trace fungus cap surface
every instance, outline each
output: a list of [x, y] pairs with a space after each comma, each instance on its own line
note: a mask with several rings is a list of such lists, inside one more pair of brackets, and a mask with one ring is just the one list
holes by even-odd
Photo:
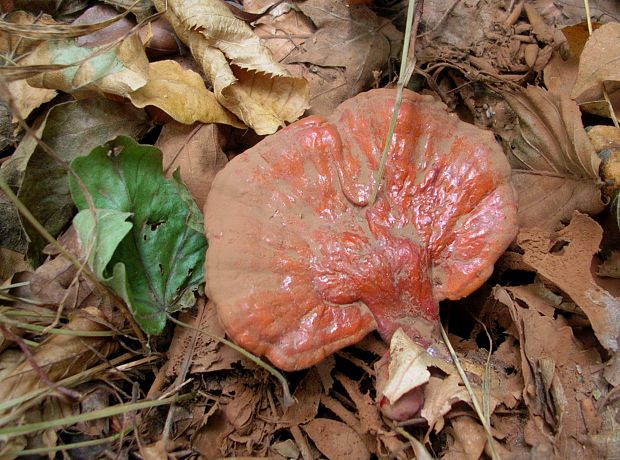
[[233, 159], [215, 178], [205, 208], [205, 224], [209, 247], [206, 257], [206, 294], [216, 303], [221, 323], [234, 342], [285, 370], [301, 369], [320, 362], [324, 357], [361, 339], [376, 328], [386, 341], [400, 326], [415, 340], [424, 343], [430, 327], [438, 321], [438, 302], [444, 299], [458, 299], [474, 291], [490, 276], [494, 263], [517, 233], [516, 208], [508, 163], [491, 133], [460, 121], [432, 98], [405, 91], [380, 190], [375, 203], [368, 204], [390, 122], [396, 91], [383, 89], [365, 92], [341, 104], [329, 118], [314, 116], [296, 122]]

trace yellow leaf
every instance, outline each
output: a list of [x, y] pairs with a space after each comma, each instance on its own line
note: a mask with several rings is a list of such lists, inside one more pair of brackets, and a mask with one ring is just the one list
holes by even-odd
[[236, 117], [220, 105], [213, 93], [208, 91], [202, 78], [197, 73], [187, 69], [183, 69], [177, 62], [170, 60], [149, 63], [149, 80], [146, 85], [127, 95], [134, 105], [141, 108], [150, 105], [156, 106], [168, 114], [177, 121], [184, 124], [191, 124], [197, 121], [204, 123], [221, 123], [239, 127], [245, 126], [236, 119]]
[[291, 122], [300, 117], [309, 105], [308, 83], [305, 79], [292, 77], [279, 63], [275, 62], [270, 52], [246, 23], [237, 18], [218, 0], [154, 0], [157, 11], [165, 12], [165, 16], [173, 26], [180, 39], [189, 46], [196, 60], [201, 66], [214, 88], [215, 95], [220, 103], [236, 115], [259, 134], [271, 134], [286, 122]]

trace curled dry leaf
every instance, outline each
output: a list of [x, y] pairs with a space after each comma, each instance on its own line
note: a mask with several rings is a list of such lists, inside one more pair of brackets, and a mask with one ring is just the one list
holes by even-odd
[[308, 85], [304, 79], [292, 77], [282, 66], [274, 61], [268, 49], [262, 45], [259, 39], [244, 22], [236, 18], [224, 4], [218, 0], [154, 0], [157, 10], [164, 13], [182, 41], [189, 46], [196, 60], [202, 67], [213, 86], [215, 94], [219, 102], [260, 134], [270, 134], [274, 132], [286, 122], [291, 122], [300, 117], [308, 106]]
[[[620, 23], [614, 22], [603, 25], [595, 31], [585, 45], [579, 61], [579, 68], [576, 82], [572, 92], [572, 96], [579, 104], [604, 100], [603, 90], [605, 89], [612, 100], [620, 101]], [[615, 106], [616, 113], [620, 113], [620, 106]]]
[[142, 108], [150, 105], [160, 108], [178, 122], [186, 124], [191, 124], [195, 122], [228, 124], [238, 127], [245, 127], [234, 115], [220, 105], [213, 93], [207, 89], [201, 76], [194, 71], [182, 68], [176, 61], [170, 60], [153, 62], [149, 64], [149, 78], [145, 85], [126, 95], [136, 107]]
[[[603, 233], [601, 228], [594, 220], [583, 214], [575, 212], [569, 225], [553, 235], [539, 229], [530, 229], [522, 230], [517, 239], [517, 243], [524, 251], [523, 260], [544, 278], [555, 285], [565, 293], [581, 308], [588, 318], [597, 337], [603, 347], [610, 351], [618, 351], [618, 340], [620, 336], [620, 301], [595, 283], [591, 271], [592, 257], [598, 252]], [[554, 249], [559, 244], [562, 249]]]
[[598, 175], [600, 161], [583, 127], [578, 106], [564, 95], [556, 95], [537, 87], [530, 86], [521, 93], [504, 95], [519, 118], [519, 135], [509, 140], [514, 145], [509, 157], [513, 169], [513, 183], [517, 189], [519, 217], [519, 222], [522, 227], [537, 227], [549, 229], [556, 229], [562, 221], [570, 218], [574, 210], [595, 214], [604, 209], [600, 189], [602, 184]]
[[[41, 379], [40, 371], [52, 382], [74, 375], [89, 368], [100, 361], [118, 348], [118, 344], [109, 337], [87, 337], [76, 335], [53, 335], [32, 351], [32, 357], [39, 369], [35, 370], [23, 355], [20, 362], [3, 372], [0, 384], [0, 401], [7, 401], [24, 395], [39, 388], [47, 387], [47, 383]], [[82, 312], [77, 314], [64, 328], [75, 331], [104, 331], [108, 329], [105, 325], [101, 314], [97, 308], [87, 307]]]
[[383, 393], [391, 403], [395, 403], [402, 396], [409, 391], [426, 383], [430, 377], [430, 373], [427, 368], [433, 363], [426, 349], [415, 343], [400, 329], [393, 336], [390, 345], [390, 353], [389, 378], [383, 389]]

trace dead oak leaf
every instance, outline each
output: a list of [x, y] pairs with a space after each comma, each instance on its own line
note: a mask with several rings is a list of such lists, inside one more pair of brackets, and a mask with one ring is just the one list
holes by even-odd
[[508, 140], [513, 147], [509, 157], [513, 170], [513, 181], [518, 193], [519, 222], [521, 227], [557, 228], [563, 220], [569, 219], [574, 210], [594, 214], [604, 209], [600, 191], [601, 183], [598, 173], [600, 161], [583, 127], [578, 106], [566, 96], [553, 94], [541, 88], [531, 86], [519, 93], [505, 95], [506, 99], [519, 118], [519, 134]]
[[345, 458], [355, 460], [365, 460], [370, 458], [370, 454], [363, 441], [359, 435], [349, 426], [341, 422], [334, 420], [322, 418], [316, 418], [304, 426], [304, 430], [312, 440], [320, 451], [329, 459], [338, 459]]
[[[555, 445], [558, 450], [559, 458], [569, 458], [571, 452], [582, 451], [587, 455], [586, 446], [577, 441], [582, 433], [586, 431], [581, 411], [581, 400], [592, 398], [597, 385], [592, 377], [595, 373], [594, 368], [600, 367], [600, 357], [594, 349], [586, 349], [576, 339], [571, 328], [561, 316], [557, 319], [540, 314], [535, 308], [523, 308], [521, 304], [530, 305], [515, 295], [513, 288], [496, 287], [494, 291], [495, 297], [509, 309], [517, 332], [521, 351], [521, 368], [524, 380], [524, 400], [530, 412], [530, 419], [526, 436], [526, 442], [545, 440]], [[545, 298], [540, 298], [533, 302], [545, 302]]]
[[[595, 283], [591, 271], [592, 257], [598, 252], [603, 233], [601, 228], [594, 220], [576, 211], [569, 225], [553, 235], [539, 229], [525, 229], [517, 236], [517, 243], [524, 251], [523, 260], [545, 279], [555, 285], [571, 298], [583, 311], [588, 318], [596, 336], [604, 348], [611, 351], [617, 351], [620, 334], [620, 301]], [[562, 249], [556, 250], [557, 245]]]

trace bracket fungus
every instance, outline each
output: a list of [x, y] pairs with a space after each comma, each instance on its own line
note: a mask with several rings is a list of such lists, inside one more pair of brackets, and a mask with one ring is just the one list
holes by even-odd
[[369, 202], [395, 102], [395, 90], [380, 89], [363, 93], [341, 104], [329, 117], [312, 116], [296, 122], [233, 159], [215, 178], [205, 208], [205, 224], [209, 247], [206, 257], [206, 291], [216, 304], [220, 320], [229, 336], [243, 348], [268, 359], [276, 366], [287, 371], [310, 367], [338, 349], [356, 343], [375, 328], [387, 342], [399, 327], [420, 344], [427, 344], [438, 321], [438, 302], [444, 299], [458, 299], [474, 291], [490, 276], [494, 263], [517, 233], [516, 207], [508, 162], [491, 133], [461, 121], [431, 97], [405, 91], [388, 156], [381, 187], [374, 204]]

